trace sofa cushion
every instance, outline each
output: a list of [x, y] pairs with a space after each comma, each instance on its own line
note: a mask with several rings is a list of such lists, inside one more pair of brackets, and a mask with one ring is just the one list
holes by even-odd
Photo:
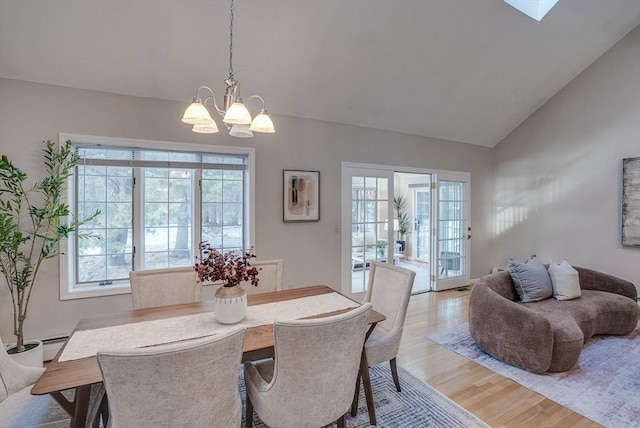
[[581, 296], [581, 291], [578, 271], [573, 268], [565, 259], [561, 264], [551, 262], [549, 266], [548, 271], [552, 283], [553, 293], [553, 297], [557, 300], [569, 300], [577, 298]]
[[528, 303], [522, 305], [543, 315], [550, 321], [553, 333], [554, 345], [551, 362], [548, 371], [553, 372], [569, 370], [575, 364], [585, 341], [591, 337], [600, 334], [625, 335], [633, 331], [637, 323], [637, 304], [629, 298], [612, 293], [594, 290], [583, 290], [580, 298], [567, 301], [560, 301], [553, 299]]
[[544, 265], [538, 261], [534, 254], [523, 263], [514, 259], [509, 258], [509, 272], [521, 301], [525, 303], [543, 300], [553, 296], [553, 290], [551, 280]]

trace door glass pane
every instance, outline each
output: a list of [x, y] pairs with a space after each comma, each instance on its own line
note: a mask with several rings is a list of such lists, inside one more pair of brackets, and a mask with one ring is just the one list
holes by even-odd
[[389, 179], [385, 178], [359, 176], [352, 177], [351, 198], [351, 290], [353, 294], [366, 291], [370, 262], [375, 261], [386, 261], [388, 256], [388, 211], [389, 207], [388, 194]]
[[466, 262], [465, 258], [466, 250], [466, 241], [465, 226], [467, 222], [465, 205], [466, 203], [465, 186], [465, 182], [447, 181], [440, 181], [439, 222], [438, 228], [439, 234], [439, 258], [440, 262], [439, 271], [439, 278], [443, 279], [464, 276], [466, 275]]
[[415, 202], [416, 242], [416, 259], [423, 261], [428, 262], [430, 254], [429, 253], [430, 244], [429, 240], [430, 234], [430, 194], [429, 190], [416, 190], [415, 195]]

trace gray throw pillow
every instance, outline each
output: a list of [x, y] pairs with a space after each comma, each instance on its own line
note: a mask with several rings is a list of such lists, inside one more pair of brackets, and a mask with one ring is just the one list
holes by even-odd
[[553, 289], [551, 279], [544, 265], [538, 261], [534, 255], [523, 263], [514, 259], [509, 258], [509, 271], [517, 292], [520, 298], [523, 303], [538, 301], [546, 299], [553, 295]]

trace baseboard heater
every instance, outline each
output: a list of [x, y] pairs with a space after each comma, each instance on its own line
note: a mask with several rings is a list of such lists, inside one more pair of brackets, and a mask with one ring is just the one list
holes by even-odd
[[68, 338], [68, 336], [61, 336], [57, 337], [49, 338], [40, 340], [43, 342], [43, 360], [48, 361], [52, 360], [58, 352]]

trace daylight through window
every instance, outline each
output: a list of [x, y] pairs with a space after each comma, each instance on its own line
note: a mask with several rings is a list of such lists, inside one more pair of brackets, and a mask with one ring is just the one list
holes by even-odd
[[244, 249], [250, 245], [248, 216], [250, 154], [218, 152], [214, 153], [158, 148], [136, 148], [123, 145], [107, 145], [88, 142], [75, 142], [80, 161], [70, 184], [72, 208], [81, 219], [97, 210], [101, 213], [90, 222], [83, 225], [69, 246], [66, 279], [68, 293], [87, 292], [93, 289], [129, 287], [129, 271], [177, 267], [193, 265], [195, 256], [199, 254], [199, 243], [205, 241], [223, 251]]

